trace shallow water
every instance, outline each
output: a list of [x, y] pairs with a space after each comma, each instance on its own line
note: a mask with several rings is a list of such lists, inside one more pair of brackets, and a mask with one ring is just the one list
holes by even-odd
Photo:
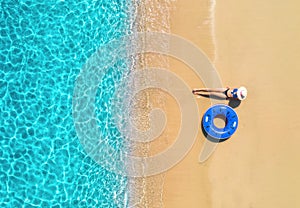
[[[107, 171], [87, 156], [78, 140], [72, 118], [72, 99], [75, 80], [86, 60], [102, 45], [123, 35], [130, 33], [131, 21], [129, 15], [131, 4], [123, 0], [82, 1], [78, 3], [71, 1], [48, 1], [40, 3], [33, 1], [1, 1], [0, 84], [0, 119], [0, 196], [0, 207], [51, 207], [126, 207], [127, 193], [127, 178]], [[115, 90], [112, 84], [120, 77], [121, 73], [128, 66], [123, 62], [113, 66], [101, 83], [98, 94], [101, 101], [108, 102], [111, 98], [106, 92]], [[109, 109], [105, 109], [103, 104], [98, 104], [100, 111], [96, 114], [100, 117], [108, 113]], [[114, 127], [106, 122], [100, 123], [106, 130]], [[121, 138], [109, 136], [113, 141]]]

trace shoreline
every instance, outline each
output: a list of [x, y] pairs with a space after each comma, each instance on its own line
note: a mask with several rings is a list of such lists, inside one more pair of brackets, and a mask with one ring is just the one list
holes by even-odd
[[[168, 0], [160, 2], [148, 0], [136, 3], [136, 21], [135, 19], [136, 32], [145, 32], [149, 31], [164, 32], [170, 32], [170, 27], [169, 18], [171, 5], [173, 4], [171, 0]], [[154, 176], [135, 178], [130, 178], [130, 184], [129, 188], [131, 193], [130, 202], [130, 207], [163, 207], [162, 197], [164, 178], [165, 174], [154, 175]], [[164, 100], [164, 96], [160, 90], [148, 89], [140, 92], [135, 96], [133, 107], [134, 110], [133, 121], [136, 127], [140, 130], [144, 131], [150, 128], [149, 114], [152, 108], [157, 108], [164, 109], [166, 105]], [[137, 55], [134, 70], [144, 70], [148, 68], [155, 67], [169, 68], [169, 59], [159, 54], [145, 53]], [[158, 139], [158, 141], [145, 143], [135, 143], [134, 155], [142, 157], [147, 157], [154, 154], [160, 150], [160, 144], [163, 144], [164, 139]], [[149, 76], [136, 81], [134, 82], [147, 83]], [[167, 137], [164, 134], [163, 137]]]

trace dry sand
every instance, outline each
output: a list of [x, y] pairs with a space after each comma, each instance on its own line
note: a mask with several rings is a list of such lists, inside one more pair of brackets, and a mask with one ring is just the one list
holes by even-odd
[[[176, 8], [171, 17], [171, 31], [193, 42], [207, 53], [211, 60], [215, 60], [215, 65], [225, 85], [233, 87], [243, 85], [248, 88], [248, 98], [236, 108], [239, 118], [239, 126], [237, 132], [226, 142], [219, 144], [214, 154], [203, 164], [198, 164], [198, 156], [204, 141], [201, 130], [195, 144], [185, 159], [166, 173], [163, 197], [164, 207], [169, 208], [183, 207], [228, 208], [240, 207], [244, 208], [289, 207], [300, 207], [300, 202], [298, 198], [300, 191], [300, 159], [299, 155], [300, 137], [297, 132], [300, 128], [300, 96], [297, 92], [299, 83], [300, 67], [300, 2], [296, 0], [279, 1], [269, 0], [262, 1], [258, 0], [241, 1], [235, 0], [217, 1], [215, 11], [215, 32], [216, 49], [214, 47], [209, 20], [209, 0], [177, 0], [175, 4]], [[203, 87], [203, 83], [179, 61], [172, 60], [170, 65], [172, 70], [178, 74], [189, 83], [190, 87]], [[209, 106], [209, 102], [202, 97], [198, 101], [200, 116]], [[178, 113], [178, 107], [174, 104], [168, 104], [170, 110]], [[169, 137], [175, 136], [169, 131]]]

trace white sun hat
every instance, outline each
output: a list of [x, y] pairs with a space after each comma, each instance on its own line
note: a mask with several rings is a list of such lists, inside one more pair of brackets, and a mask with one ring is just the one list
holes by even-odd
[[239, 89], [238, 87], [237, 96], [239, 100], [244, 100], [247, 96], [247, 89], [244, 87], [240, 87]]

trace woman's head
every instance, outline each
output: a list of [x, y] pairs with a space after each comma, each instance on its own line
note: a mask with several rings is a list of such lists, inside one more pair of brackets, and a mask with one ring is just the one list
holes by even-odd
[[247, 96], [247, 89], [244, 87], [240, 87], [237, 92], [237, 96], [239, 100], [244, 100]]

